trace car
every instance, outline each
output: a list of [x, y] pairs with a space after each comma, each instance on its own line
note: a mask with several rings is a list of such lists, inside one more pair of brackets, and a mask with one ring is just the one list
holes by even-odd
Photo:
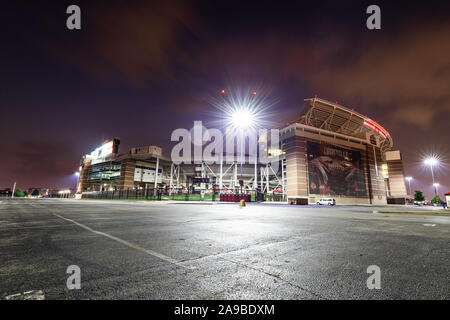
[[331, 198], [322, 198], [316, 203], [319, 205], [335, 205], [336, 203], [335, 199]]

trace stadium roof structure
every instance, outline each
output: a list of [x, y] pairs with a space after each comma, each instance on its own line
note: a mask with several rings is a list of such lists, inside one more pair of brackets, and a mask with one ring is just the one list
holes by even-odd
[[332, 102], [316, 97], [305, 99], [308, 103], [299, 114], [289, 120], [287, 124], [297, 123], [316, 128], [348, 136], [366, 140], [371, 136], [378, 140], [381, 150], [386, 151], [392, 148], [393, 141], [388, 131], [371, 119], [353, 110]]

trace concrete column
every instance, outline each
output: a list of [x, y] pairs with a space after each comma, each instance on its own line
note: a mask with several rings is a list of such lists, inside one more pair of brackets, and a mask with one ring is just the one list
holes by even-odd
[[134, 175], [136, 164], [135, 160], [133, 159], [126, 159], [122, 161], [121, 166], [121, 170], [119, 184], [119, 188], [123, 190], [130, 189], [134, 188]]
[[286, 185], [288, 200], [298, 204], [308, 204], [308, 180], [307, 176], [306, 145], [306, 138], [298, 136], [288, 137], [285, 143], [286, 163]]
[[367, 145], [366, 160], [367, 158], [367, 178], [369, 193], [369, 199], [372, 204], [378, 204], [382, 205], [387, 203], [386, 196], [386, 190], [383, 176], [381, 167], [383, 162], [380, 149], [372, 145]]
[[156, 161], [156, 167], [154, 187], [154, 194], [156, 197], [157, 192], [158, 180], [159, 162], [159, 158], [157, 156]]
[[405, 204], [407, 196], [407, 191], [405, 182], [405, 178], [403, 164], [401, 156], [400, 151], [390, 151], [385, 154], [387, 163], [388, 173], [389, 178], [388, 179], [389, 188], [390, 192], [390, 196], [388, 200], [389, 203], [400, 204]]

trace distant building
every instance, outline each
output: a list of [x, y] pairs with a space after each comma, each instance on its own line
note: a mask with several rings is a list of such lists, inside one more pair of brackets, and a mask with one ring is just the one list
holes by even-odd
[[155, 183], [156, 178], [158, 183], [168, 184], [169, 180], [167, 176], [170, 171], [171, 165], [171, 161], [162, 155], [162, 148], [155, 146], [134, 147], [127, 154], [118, 154], [118, 147], [120, 140], [117, 138], [104, 142], [104, 144], [89, 154], [83, 157], [80, 164], [81, 169], [77, 188], [77, 192], [94, 191], [101, 191], [124, 190], [138, 188], [153, 188]]
[[44, 197], [49, 195], [49, 189], [47, 188], [40, 187], [37, 187], [33, 188], [28, 188], [27, 195], [30, 197], [35, 196], [32, 194], [36, 191], [38, 192], [37, 197]]
[[12, 190], [9, 188], [7, 188], [3, 190], [0, 190], [0, 197], [11, 197], [12, 193]]

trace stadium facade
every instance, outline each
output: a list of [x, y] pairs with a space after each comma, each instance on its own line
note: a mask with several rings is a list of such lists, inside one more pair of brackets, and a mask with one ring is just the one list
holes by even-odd
[[81, 193], [109, 190], [122, 190], [152, 188], [163, 188], [169, 192], [181, 192], [185, 190], [199, 190], [203, 192], [218, 190], [222, 193], [249, 192], [253, 190], [272, 195], [293, 204], [311, 204], [322, 198], [335, 198], [337, 204], [404, 204], [408, 197], [405, 184], [402, 159], [399, 151], [392, 150], [393, 141], [388, 131], [376, 122], [360, 114], [353, 110], [320, 98], [305, 99], [306, 106], [300, 112], [279, 128], [280, 147], [275, 153], [272, 149], [272, 156], [277, 156], [278, 166], [258, 162], [241, 164], [237, 162], [224, 164], [202, 162], [176, 164], [168, 157], [164, 156], [161, 147], [153, 146], [133, 148], [126, 154], [118, 154], [119, 139], [112, 139], [81, 159], [77, 193]]

